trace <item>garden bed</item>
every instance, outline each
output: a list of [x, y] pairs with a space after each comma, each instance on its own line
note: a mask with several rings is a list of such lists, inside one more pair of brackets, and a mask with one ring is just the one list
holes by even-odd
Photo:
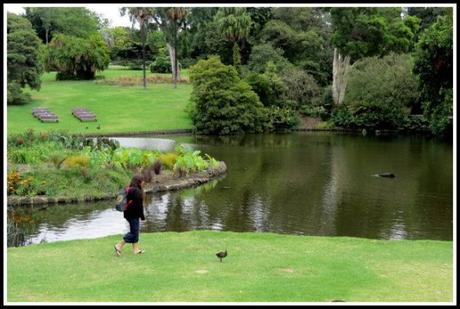
[[[225, 163], [222, 160], [217, 168], [211, 168], [205, 171], [198, 172], [182, 177], [178, 177], [170, 172], [166, 172], [154, 178], [152, 182], [147, 182], [143, 192], [150, 193], [168, 191], [172, 191], [195, 186], [202, 184], [225, 174], [227, 170]], [[59, 204], [70, 203], [89, 202], [93, 201], [114, 199], [117, 195], [116, 193], [108, 193], [104, 195], [77, 197], [58, 197], [36, 196], [29, 197], [27, 196], [8, 196], [8, 206], [32, 205], [37, 205], [42, 206], [50, 204]]]
[[38, 134], [30, 130], [23, 134], [9, 136], [8, 141], [7, 187], [8, 197], [8, 205], [36, 205], [90, 201], [114, 198], [121, 188], [129, 184], [131, 177], [135, 174], [141, 174], [147, 183], [146, 192], [152, 192], [178, 189], [203, 183], [226, 172], [225, 162], [220, 162], [208, 155], [178, 144], [173, 151], [165, 152], [133, 148], [120, 147], [118, 142], [104, 138], [89, 139], [81, 135], [69, 135], [61, 132], [43, 133]]

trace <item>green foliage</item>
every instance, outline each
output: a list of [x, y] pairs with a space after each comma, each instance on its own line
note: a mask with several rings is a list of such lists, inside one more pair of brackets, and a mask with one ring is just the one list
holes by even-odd
[[176, 147], [176, 151], [179, 155], [173, 167], [174, 173], [180, 176], [190, 173], [205, 170], [209, 168], [215, 168], [219, 166], [219, 162], [208, 154], [204, 154], [204, 158], [201, 154], [201, 151], [197, 150], [186, 149], [183, 145], [179, 145]]
[[294, 109], [300, 111], [304, 110], [308, 107], [319, 105], [318, 104], [321, 98], [321, 89], [315, 80], [311, 75], [307, 73], [303, 70], [296, 68], [288, 69], [282, 72], [282, 79], [287, 88], [286, 98], [291, 101]]
[[322, 109], [318, 116], [320, 116], [322, 120], [326, 120], [330, 118], [331, 113], [334, 106], [333, 96], [332, 91], [332, 86], [326, 86], [323, 90], [322, 100], [320, 106]]
[[265, 43], [266, 44], [255, 45], [252, 49], [248, 64], [250, 70], [254, 72], [260, 73], [264, 73], [266, 71], [267, 63], [271, 61], [275, 65], [277, 73], [283, 70], [287, 68], [292, 67], [292, 65], [287, 59], [283, 57], [283, 50], [279, 48], [274, 48], [271, 44]]
[[8, 12], [7, 17], [7, 105], [21, 105], [30, 102], [30, 95], [22, 93], [22, 89], [28, 86], [32, 89], [39, 90], [41, 85], [40, 77], [43, 71], [43, 63], [40, 54], [40, 40], [35, 33], [29, 21], [24, 18]]
[[90, 34], [99, 30], [102, 22], [98, 16], [93, 12], [86, 8], [72, 7], [25, 7], [25, 16], [31, 23], [38, 36], [42, 39], [43, 43], [47, 43], [51, 41], [55, 34], [60, 33], [72, 36], [76, 36], [82, 38], [87, 38]]
[[166, 153], [158, 156], [158, 159], [166, 169], [168, 169], [172, 170], [178, 158], [178, 154], [174, 153]]
[[299, 121], [298, 113], [292, 109], [284, 107], [283, 109], [278, 106], [271, 106], [267, 108], [267, 118], [269, 119], [268, 126], [270, 131], [279, 132], [287, 132], [291, 131], [298, 125]]
[[239, 133], [262, 132], [264, 128], [265, 117], [262, 111], [263, 106], [256, 93], [253, 92], [248, 84], [240, 79], [234, 67], [223, 65], [217, 56], [208, 58], [210, 60], [201, 60], [195, 65], [190, 68], [190, 75], [193, 86], [191, 101], [194, 106], [192, 110], [192, 120], [197, 131], [201, 133], [222, 135]]
[[419, 26], [416, 30], [416, 40], [418, 43], [420, 34], [424, 32], [424, 30], [436, 22], [438, 17], [448, 15], [453, 15], [452, 7], [409, 7], [407, 11], [408, 17], [412, 17], [417, 19]]
[[[31, 130], [18, 137], [9, 136], [8, 159], [8, 194], [15, 194], [23, 196], [30, 196], [38, 194], [73, 196], [92, 195], [96, 192], [101, 193], [114, 192], [127, 183], [133, 172], [140, 169], [149, 171], [154, 170], [158, 175], [162, 165], [174, 171], [180, 170], [185, 173], [196, 172], [205, 170], [209, 167], [217, 167], [220, 163], [209, 155], [201, 156], [199, 151], [194, 151], [181, 145], [177, 146], [174, 153], [160, 153], [155, 151], [132, 148], [111, 148], [111, 142], [101, 138], [100, 143], [106, 146], [98, 146], [97, 142], [84, 144], [80, 147], [71, 149], [64, 146], [73, 138], [62, 139], [64, 133], [42, 134], [38, 135]], [[27, 165], [27, 173], [18, 172], [18, 164]]]
[[201, 151], [188, 151], [179, 157], [174, 165], [173, 170], [176, 173], [181, 173], [185, 172], [186, 174], [189, 173], [207, 169], [209, 165], [207, 161], [200, 156]]
[[215, 17], [219, 30], [226, 39], [232, 42], [236, 42], [242, 39], [248, 35], [252, 23], [250, 15], [246, 12], [245, 8], [237, 7], [220, 7]]
[[358, 8], [337, 8], [330, 9], [332, 19], [333, 29], [332, 42], [339, 50], [341, 54], [350, 56], [352, 62], [365, 57], [382, 56], [391, 52], [399, 52], [404, 53], [409, 51], [413, 37], [415, 34], [412, 28], [401, 20], [401, 10], [398, 8], [368, 8], [364, 7]]
[[237, 67], [244, 62], [241, 59], [240, 49], [237, 42], [247, 37], [251, 28], [252, 21], [250, 16], [247, 12], [245, 8], [237, 7], [221, 7], [215, 16], [215, 20], [219, 31], [227, 40], [233, 43], [232, 54], [232, 64]]
[[88, 167], [90, 162], [90, 157], [86, 155], [74, 155], [68, 157], [63, 161], [62, 166], [64, 168], [87, 167]]
[[336, 127], [349, 128], [354, 127], [355, 125], [354, 118], [352, 112], [350, 111], [348, 106], [343, 104], [333, 109], [330, 120]]
[[408, 115], [405, 119], [400, 129], [409, 132], [429, 132], [430, 129], [428, 120], [422, 115]]
[[[392, 114], [396, 117], [393, 122], [393, 127], [400, 122], [403, 116], [409, 111], [405, 111], [414, 105], [418, 98], [416, 78], [412, 73], [413, 61], [410, 55], [403, 55], [391, 54], [380, 59], [376, 57], [366, 58], [359, 61], [353, 66], [349, 73], [348, 91], [344, 99], [345, 104], [349, 104], [352, 110], [362, 109], [361, 105], [365, 105], [372, 109], [379, 109], [384, 113], [388, 113], [387, 118]], [[380, 126], [377, 122], [375, 126]]]
[[418, 88], [421, 94], [421, 98], [424, 114], [430, 123], [433, 133], [440, 136], [447, 136], [452, 134], [453, 98], [452, 92], [453, 84], [453, 23], [451, 15], [438, 18], [439, 19], [422, 33], [419, 41], [416, 46], [415, 55], [414, 73], [418, 75], [419, 79]]
[[109, 49], [100, 34], [95, 33], [86, 38], [80, 38], [61, 34], [57, 34], [49, 44], [49, 51], [47, 65], [47, 70], [56, 70], [59, 72], [56, 77], [58, 79], [94, 79], [97, 71], [106, 69], [110, 61]]
[[158, 56], [154, 59], [156, 60], [150, 65], [150, 71], [153, 73], [172, 73], [171, 64], [169, 57], [165, 56]]
[[315, 78], [316, 82], [323, 86], [328, 84], [332, 76], [332, 59], [333, 49], [330, 43], [331, 37], [329, 14], [328, 10], [323, 8], [298, 8], [280, 7], [273, 9], [273, 18], [267, 22], [260, 34], [259, 38], [261, 42], [270, 44], [276, 48], [283, 50], [283, 56], [291, 63], [304, 70]]
[[352, 115], [352, 123], [347, 123], [349, 117], [344, 111], [340, 111], [333, 117], [337, 125], [371, 128], [392, 129], [397, 129], [404, 123], [405, 117], [409, 114], [410, 108], [418, 98], [416, 79], [412, 72], [413, 61], [410, 55], [403, 55], [391, 54], [382, 58], [372, 57], [362, 59], [355, 63], [351, 69], [348, 76], [348, 86], [344, 101], [344, 104], [348, 106], [348, 110]]
[[256, 73], [252, 71], [244, 80], [250, 85], [254, 92], [256, 92], [264, 106], [283, 106], [285, 103], [285, 96], [287, 92], [287, 87], [276, 73], [272, 72], [268, 72], [261, 74]]

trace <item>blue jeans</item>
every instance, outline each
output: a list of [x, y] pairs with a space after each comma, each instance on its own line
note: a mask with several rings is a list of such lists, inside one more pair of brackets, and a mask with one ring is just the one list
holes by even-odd
[[128, 221], [130, 226], [130, 230], [123, 238], [125, 242], [130, 243], [137, 243], [139, 239], [139, 235], [140, 225], [139, 218], [131, 218], [126, 220]]

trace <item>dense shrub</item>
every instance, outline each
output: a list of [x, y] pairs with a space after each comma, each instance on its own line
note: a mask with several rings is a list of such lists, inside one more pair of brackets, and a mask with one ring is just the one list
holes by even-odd
[[293, 101], [293, 106], [296, 110], [300, 111], [304, 111], [310, 107], [319, 105], [321, 98], [321, 89], [318, 85], [314, 78], [303, 70], [296, 68], [291, 68], [283, 71], [281, 77], [284, 83], [287, 87], [287, 91], [286, 95], [287, 99]]
[[183, 58], [182, 60], [181, 58], [180, 64], [181, 64], [183, 69], [187, 69], [191, 66], [197, 63], [198, 60], [193, 58]]
[[[396, 129], [402, 126], [412, 106], [416, 101], [418, 96], [415, 77], [412, 73], [412, 60], [410, 55], [400, 54], [391, 54], [382, 58], [372, 57], [362, 59], [356, 62], [351, 69], [348, 76], [348, 84], [344, 102], [347, 108], [338, 110], [333, 117], [336, 125], [352, 127], [376, 129]], [[351, 120], [348, 112], [352, 115]]]
[[169, 57], [165, 56], [158, 56], [150, 65], [150, 71], [153, 73], [172, 73], [171, 64]]
[[190, 75], [193, 86], [191, 97], [191, 102], [193, 106], [190, 110], [192, 114], [191, 116], [194, 126], [199, 133], [220, 135], [255, 132], [262, 132], [266, 124], [265, 114], [263, 111], [263, 106], [257, 95], [246, 82], [240, 79], [235, 68], [231, 66], [224, 65], [217, 56], [213, 56], [206, 60], [201, 60], [195, 65], [190, 68]]
[[349, 110], [348, 106], [342, 104], [334, 109], [332, 111], [330, 120], [334, 125], [338, 127], [347, 128], [354, 127], [355, 125], [352, 112]]
[[293, 66], [287, 59], [283, 57], [283, 49], [275, 48], [267, 43], [254, 46], [252, 49], [248, 64], [249, 69], [254, 72], [261, 73], [265, 72], [267, 68], [267, 64], [270, 60], [275, 66], [277, 72], [281, 72], [285, 69], [293, 67]]
[[272, 106], [267, 108], [267, 116], [269, 120], [269, 130], [277, 132], [288, 132], [294, 129], [298, 125], [299, 121], [298, 113], [290, 108], [281, 108], [277, 106]]
[[287, 103], [286, 94], [287, 88], [281, 79], [273, 72], [268, 72], [261, 74], [251, 72], [244, 80], [250, 85], [254, 92], [256, 92], [264, 106], [268, 107], [271, 106], [277, 106], [281, 107]]
[[422, 115], [408, 115], [405, 119], [400, 128], [402, 130], [410, 132], [429, 132], [430, 130], [429, 121]]

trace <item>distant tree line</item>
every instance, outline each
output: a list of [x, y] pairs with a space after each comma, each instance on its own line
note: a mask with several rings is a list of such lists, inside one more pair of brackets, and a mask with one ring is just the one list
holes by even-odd
[[[331, 125], [350, 128], [415, 130], [428, 128], [436, 135], [451, 136], [453, 108], [453, 8], [443, 7], [419, 7], [399, 8], [361, 7], [357, 8], [285, 7], [270, 8], [196, 7], [136, 7], [122, 8], [120, 14], [129, 15], [134, 27], [108, 27], [108, 22], [85, 8], [27, 8], [23, 17], [8, 13], [8, 104], [21, 104], [28, 101], [20, 89], [27, 85], [34, 89], [40, 89], [39, 75], [44, 71], [58, 71], [57, 79], [94, 79], [97, 71], [106, 69], [109, 63], [123, 65], [146, 72], [171, 73], [175, 87], [182, 69], [190, 68], [193, 87], [192, 102], [189, 109], [197, 131], [218, 134], [231, 134], [240, 132], [287, 131], [297, 126], [300, 116], [320, 117]], [[215, 101], [199, 97], [207, 95], [200, 87], [206, 84], [208, 90], [216, 85]], [[219, 98], [218, 84], [228, 86], [225, 96]], [[242, 119], [228, 116], [236, 110], [240, 111]], [[23, 40], [18, 39], [25, 33], [35, 39]], [[41, 60], [32, 62], [23, 58]], [[20, 68], [21, 75], [14, 68]], [[412, 116], [422, 114], [422, 118]]]

